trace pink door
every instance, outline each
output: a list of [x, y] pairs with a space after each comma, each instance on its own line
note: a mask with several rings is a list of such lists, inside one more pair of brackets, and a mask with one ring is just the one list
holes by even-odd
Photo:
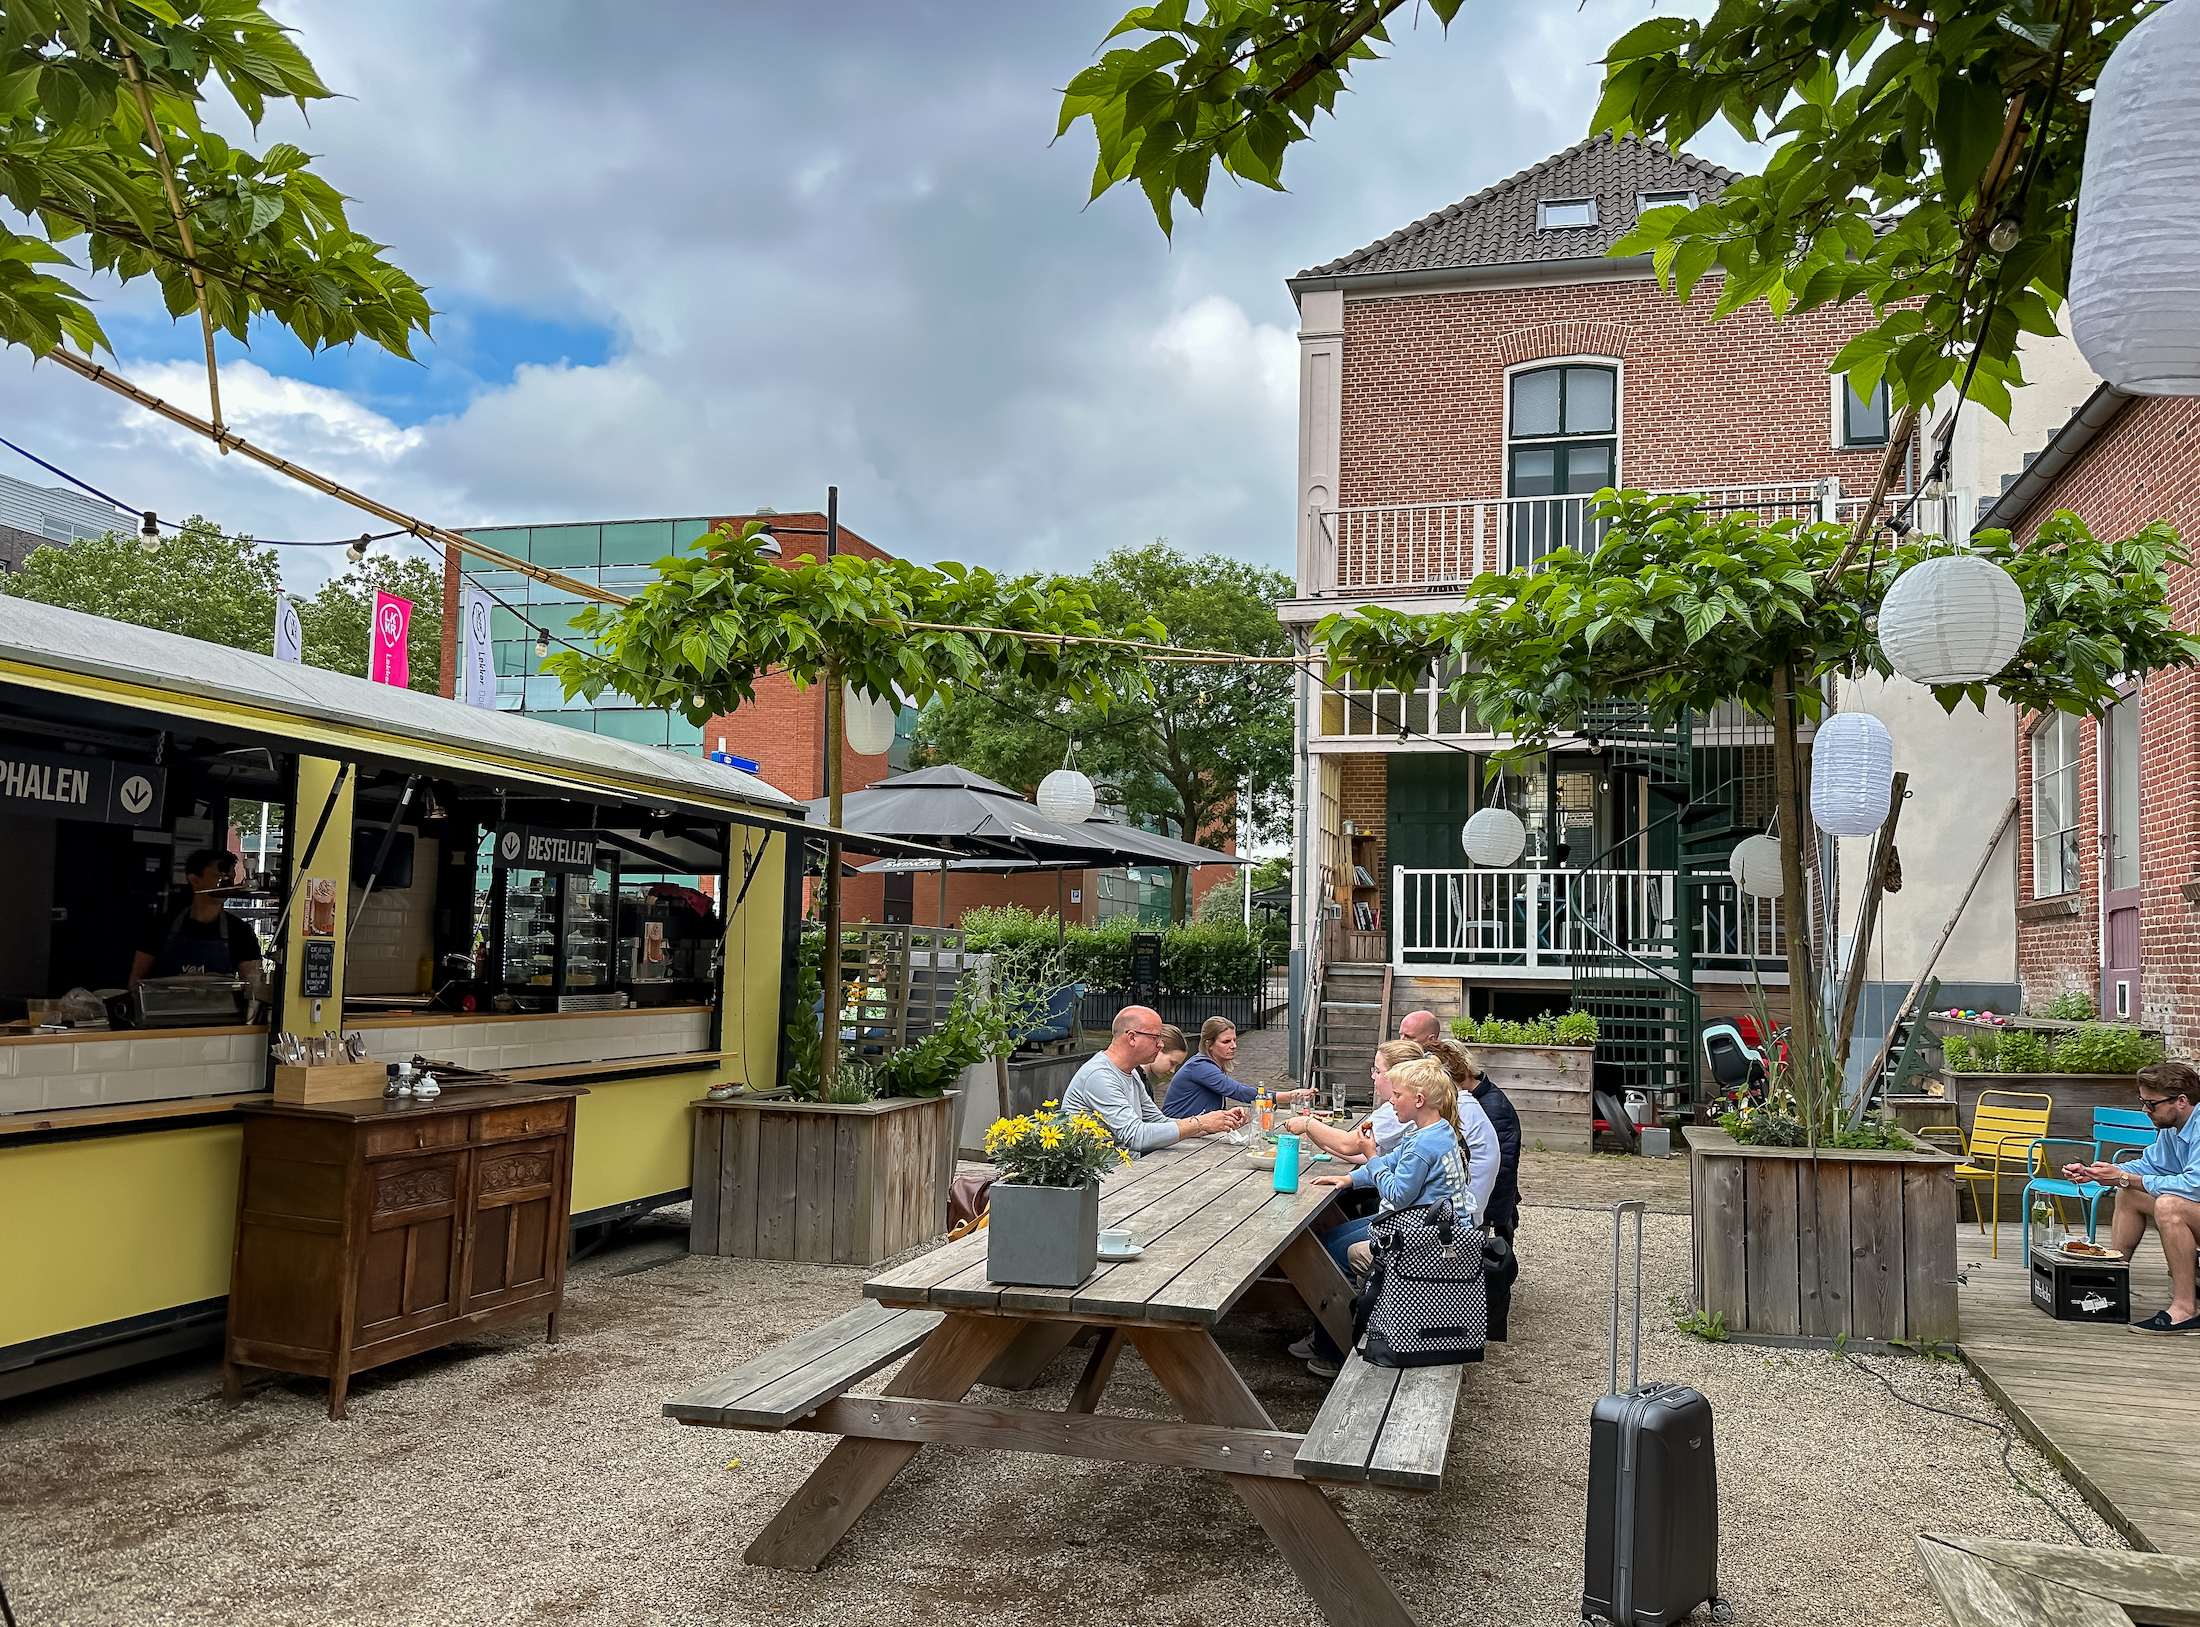
[[2139, 695], [2134, 691], [2125, 695], [2110, 711], [2103, 723], [2101, 840], [2103, 903], [2101, 1012], [2111, 1020], [2135, 1020], [2140, 1006], [2140, 914]]

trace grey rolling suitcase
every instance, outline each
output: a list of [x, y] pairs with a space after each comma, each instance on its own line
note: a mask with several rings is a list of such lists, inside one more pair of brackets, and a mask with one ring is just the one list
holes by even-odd
[[[1585, 1627], [1600, 1618], [1616, 1627], [1669, 1627], [1708, 1601], [1713, 1621], [1732, 1620], [1717, 1584], [1717, 1489], [1710, 1403], [1689, 1387], [1640, 1380], [1642, 1229], [1646, 1204], [1638, 1200], [1614, 1205], [1614, 1275], [1609, 1392], [1593, 1407], [1582, 1616]], [[1618, 1388], [1623, 1215], [1635, 1212], [1634, 1344], [1628, 1391]]]

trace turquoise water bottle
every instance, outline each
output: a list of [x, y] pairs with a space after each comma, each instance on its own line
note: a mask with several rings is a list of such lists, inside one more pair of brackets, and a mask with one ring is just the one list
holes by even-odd
[[1275, 1162], [1273, 1174], [1273, 1189], [1278, 1192], [1295, 1193], [1299, 1190], [1300, 1161], [1299, 1156], [1300, 1137], [1292, 1134], [1282, 1134], [1277, 1137]]

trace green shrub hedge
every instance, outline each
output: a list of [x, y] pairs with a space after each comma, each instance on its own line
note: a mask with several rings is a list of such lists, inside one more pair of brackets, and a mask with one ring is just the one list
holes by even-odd
[[2163, 1059], [2167, 1051], [2162, 1041], [2143, 1034], [2135, 1027], [2096, 1022], [2086, 1022], [2055, 1037], [2042, 1030], [2013, 1029], [1969, 1035], [1952, 1035], [1942, 1039], [1943, 1060], [1951, 1071], [2014, 1074], [2126, 1074]]
[[[995, 954], [1006, 976], [1056, 987], [1081, 982], [1089, 989], [1121, 989], [1129, 987], [1132, 936], [1142, 930], [1133, 917], [1121, 916], [1095, 927], [1068, 925], [1057, 944], [1057, 920], [1013, 905], [969, 910], [961, 921], [969, 951]], [[1161, 994], [1257, 994], [1264, 964], [1273, 951], [1257, 929], [1248, 934], [1240, 922], [1201, 922], [1162, 929]]]

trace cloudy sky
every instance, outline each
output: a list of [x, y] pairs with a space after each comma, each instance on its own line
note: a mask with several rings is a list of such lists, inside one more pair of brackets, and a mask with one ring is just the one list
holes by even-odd
[[[355, 202], [352, 219], [432, 289], [436, 339], [415, 366], [364, 347], [312, 357], [273, 330], [223, 352], [224, 402], [232, 425], [267, 446], [445, 525], [641, 518], [814, 505], [837, 482], [846, 523], [892, 552], [1011, 568], [1074, 568], [1119, 543], [1152, 539], [1281, 564], [1290, 556], [1296, 314], [1282, 281], [1581, 139], [1595, 94], [1594, 57], [1651, 8], [1646, 0], [1470, 5], [1448, 39], [1426, 19], [1291, 159], [1287, 196], [1224, 186], [1167, 241], [1132, 193], [1084, 206], [1093, 148], [1082, 126], [1051, 146], [1059, 86], [1091, 57], [1127, 0], [843, 0], [794, 6], [661, 0], [618, 6], [562, 0], [277, 0], [340, 102], [271, 115], [259, 140], [297, 139]], [[12, 438], [138, 507], [205, 514], [263, 537], [322, 538], [356, 533], [360, 516], [153, 422], [123, 401], [12, 350], [0, 359], [0, 417]], [[172, 325], [147, 289], [94, 285], [123, 370], [151, 388], [204, 409], [196, 324]], [[293, 585], [311, 587], [331, 555], [289, 555]], [[1746, 164], [1730, 140], [1706, 140], [1705, 155]], [[50, 480], [0, 448], [6, 474]]]

